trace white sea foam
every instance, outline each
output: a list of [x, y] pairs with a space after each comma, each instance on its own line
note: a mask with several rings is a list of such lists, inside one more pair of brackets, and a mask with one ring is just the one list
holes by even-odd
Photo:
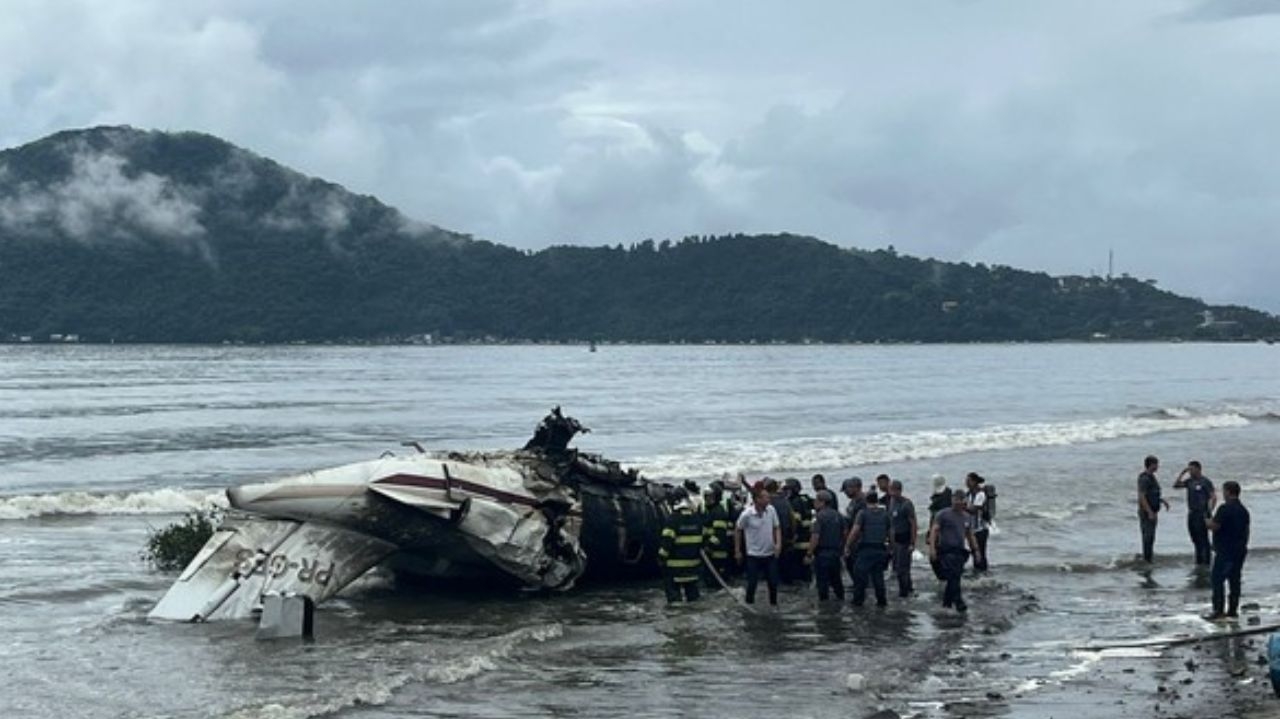
[[[417, 664], [405, 671], [375, 672], [351, 685], [337, 688], [331, 695], [312, 696], [306, 701], [295, 703], [277, 702], [240, 708], [226, 715], [226, 719], [306, 719], [334, 714], [350, 707], [363, 705], [380, 706], [390, 701], [395, 692], [411, 682], [426, 680], [449, 684], [464, 681], [497, 669], [519, 647], [528, 641], [543, 642], [563, 636], [563, 627], [558, 623], [523, 628], [482, 641], [478, 648], [467, 648], [462, 655], [443, 658], [431, 664]], [[422, 647], [415, 643], [404, 643], [405, 651], [420, 652]]]
[[156, 490], [127, 493], [110, 493], [70, 492], [0, 497], [0, 520], [13, 520], [56, 515], [119, 515], [180, 514], [194, 509], [214, 506], [226, 508], [227, 504], [225, 494], [222, 490], [165, 488]]
[[452, 658], [428, 669], [425, 676], [429, 679], [442, 683], [449, 684], [467, 680], [498, 668], [500, 661], [509, 657], [514, 650], [526, 641], [542, 642], [561, 637], [564, 631], [561, 624], [550, 624], [536, 627], [523, 628], [494, 638], [486, 648], [478, 653]]
[[808, 437], [761, 441], [718, 441], [690, 444], [678, 452], [636, 459], [633, 463], [652, 478], [689, 479], [717, 476], [727, 467], [740, 468], [749, 473], [795, 471], [853, 467], [901, 461], [938, 458], [969, 453], [1055, 446], [1069, 446], [1170, 432], [1219, 429], [1246, 426], [1251, 421], [1236, 412], [1170, 418], [1166, 412], [1164, 418], [1140, 417], [1122, 417], [1068, 422], [997, 425], [975, 428], [844, 436]]
[[382, 706], [390, 700], [394, 692], [412, 680], [412, 675], [402, 672], [379, 674], [375, 673], [331, 699], [293, 704], [275, 703], [245, 707], [226, 715], [226, 719], [303, 719], [334, 714], [349, 707], [363, 705]]

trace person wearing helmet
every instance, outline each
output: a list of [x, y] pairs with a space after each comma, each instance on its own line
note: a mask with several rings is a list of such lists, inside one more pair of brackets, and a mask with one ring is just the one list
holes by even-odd
[[661, 543], [658, 555], [663, 570], [664, 586], [668, 602], [675, 603], [683, 599], [688, 602], [696, 601], [700, 595], [698, 586], [701, 576], [703, 536], [702, 521], [692, 511], [687, 490], [678, 487], [669, 494], [674, 509], [668, 517], [661, 533]]
[[[704, 547], [713, 567], [722, 579], [729, 579], [731, 567], [730, 556], [730, 530], [732, 523], [724, 502], [723, 489], [720, 481], [712, 481], [704, 494], [704, 512], [702, 516], [704, 532]], [[719, 588], [719, 582], [708, 572], [706, 578], [706, 586], [712, 590]]]
[[691, 480], [685, 480], [682, 485], [683, 488], [688, 494], [691, 511], [697, 515], [701, 515], [704, 510], [702, 497], [702, 493], [697, 483]]
[[793, 521], [794, 533], [794, 542], [783, 558], [782, 577], [784, 582], [801, 582], [807, 585], [811, 579], [809, 566], [805, 563], [804, 559], [810, 540], [814, 516], [813, 500], [803, 493], [800, 481], [794, 478], [789, 478], [784, 481], [784, 494], [788, 500]]

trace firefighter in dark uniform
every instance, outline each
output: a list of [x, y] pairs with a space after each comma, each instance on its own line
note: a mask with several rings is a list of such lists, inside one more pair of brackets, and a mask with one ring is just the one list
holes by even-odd
[[784, 486], [795, 522], [795, 540], [792, 548], [784, 559], [783, 568], [783, 581], [798, 581], [808, 584], [811, 579], [811, 568], [804, 560], [810, 541], [814, 519], [814, 504], [812, 498], [803, 493], [801, 482], [794, 478], [789, 478], [784, 481]]
[[678, 488], [671, 495], [675, 509], [668, 518], [661, 533], [661, 547], [658, 554], [662, 567], [666, 594], [669, 604], [683, 600], [691, 602], [698, 599], [702, 564], [701, 553], [704, 537], [704, 530], [701, 518], [692, 511], [687, 491]]
[[[727, 580], [732, 566], [731, 557], [732, 529], [734, 522], [725, 506], [722, 485], [717, 481], [713, 481], [704, 494], [705, 506], [702, 518], [703, 524], [704, 549], [714, 568], [721, 578]], [[706, 574], [706, 586], [712, 590], [718, 589], [720, 584], [708, 570]]]

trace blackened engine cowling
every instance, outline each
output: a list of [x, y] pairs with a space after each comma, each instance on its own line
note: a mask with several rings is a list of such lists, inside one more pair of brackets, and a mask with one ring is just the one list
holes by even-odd
[[610, 580], [657, 577], [660, 570], [657, 554], [660, 546], [661, 531], [666, 515], [665, 505], [660, 496], [665, 491], [659, 486], [646, 483], [624, 486], [583, 482], [578, 488], [583, 517], [579, 541], [588, 558], [584, 578], [588, 580]]

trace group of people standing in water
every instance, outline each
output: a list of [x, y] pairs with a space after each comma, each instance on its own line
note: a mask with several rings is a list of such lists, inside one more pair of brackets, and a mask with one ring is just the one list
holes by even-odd
[[[769, 604], [775, 607], [780, 583], [815, 584], [819, 602], [846, 599], [845, 573], [850, 579], [851, 604], [864, 607], [870, 589], [878, 606], [887, 606], [886, 572], [892, 567], [900, 599], [915, 594], [910, 568], [922, 534], [914, 502], [904, 494], [903, 483], [881, 473], [873, 486], [865, 489], [859, 476], [842, 481], [838, 497], [820, 473], [811, 477], [812, 496], [804, 492], [800, 480], [763, 478], [749, 487], [741, 475], [727, 475], [701, 491], [691, 482], [675, 492], [675, 509], [664, 527], [660, 552], [668, 601], [697, 600], [701, 583], [713, 589], [740, 575], [745, 579], [745, 602], [754, 604], [759, 582], [766, 583]], [[935, 476], [928, 508], [930, 518], [922, 539], [935, 575], [944, 583], [943, 606], [966, 612], [959, 582], [971, 556], [975, 572], [987, 572], [987, 547], [996, 495], [980, 474], [968, 473], [964, 488], [952, 490], [941, 475]]]
[[[1223, 500], [1220, 504], [1214, 484], [1203, 472], [1202, 463], [1193, 459], [1180, 471], [1172, 488], [1186, 490], [1187, 530], [1193, 547], [1196, 566], [1210, 567], [1210, 581], [1212, 589], [1212, 609], [1207, 618], [1213, 620], [1238, 618], [1241, 589], [1241, 573], [1247, 554], [1250, 529], [1250, 514], [1240, 500], [1241, 488], [1238, 482], [1228, 481], [1223, 484]], [[1158, 457], [1151, 455], [1144, 459], [1144, 468], [1137, 480], [1138, 513], [1143, 560], [1150, 564], [1154, 558], [1154, 547], [1160, 510], [1170, 510], [1170, 504], [1163, 496], [1157, 473], [1160, 467]]]
[[[715, 588], [742, 574], [745, 580], [745, 602], [754, 604], [759, 582], [766, 582], [769, 604], [776, 607], [780, 583], [814, 583], [819, 601], [846, 599], [845, 573], [850, 580], [851, 604], [864, 607], [870, 589], [878, 606], [887, 605], [886, 572], [892, 567], [900, 599], [914, 595], [911, 567], [921, 537], [935, 576], [943, 583], [942, 606], [966, 612], [960, 581], [970, 558], [975, 573], [988, 571], [988, 544], [995, 507], [995, 491], [979, 473], [969, 472], [963, 488], [952, 490], [941, 475], [934, 476], [926, 532], [921, 533], [915, 505], [904, 493], [903, 483], [881, 473], [873, 486], [865, 489], [859, 476], [843, 480], [838, 493], [831, 490], [822, 474], [811, 477], [812, 496], [804, 492], [798, 479], [779, 481], [766, 477], [749, 486], [741, 475], [727, 475], [702, 490], [691, 482], [675, 492], [675, 508], [662, 532], [661, 559], [669, 602], [698, 599], [700, 584]], [[1223, 483], [1223, 502], [1198, 461], [1192, 460], [1181, 470], [1172, 488], [1186, 491], [1187, 527], [1197, 565], [1209, 568], [1212, 591], [1212, 620], [1238, 617], [1242, 572], [1249, 542], [1250, 514], [1240, 501], [1241, 486], [1233, 480]], [[1152, 563], [1159, 513], [1170, 508], [1157, 478], [1159, 458], [1148, 455], [1137, 481], [1137, 501], [1143, 561]]]

